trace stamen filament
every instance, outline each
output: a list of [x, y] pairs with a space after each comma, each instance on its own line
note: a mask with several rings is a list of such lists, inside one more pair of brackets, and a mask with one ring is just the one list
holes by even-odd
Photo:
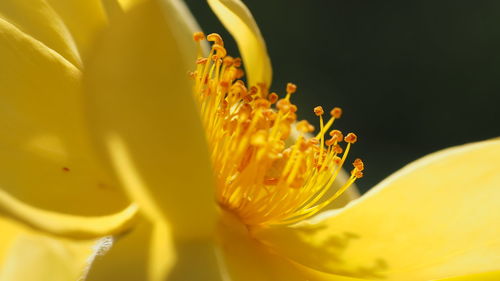
[[[364, 168], [362, 161], [358, 159], [353, 163], [355, 167], [348, 181], [332, 196], [324, 198], [345, 163], [352, 144], [358, 138], [350, 132], [344, 139], [340, 131], [334, 130], [330, 132], [331, 139], [326, 140], [326, 133], [341, 115], [341, 108], [334, 108], [330, 113], [331, 117], [325, 124], [323, 107], [314, 107], [314, 112], [319, 118], [320, 129], [315, 138], [309, 138], [308, 134], [314, 131], [314, 127], [306, 121], [296, 122], [297, 106], [291, 102], [291, 97], [297, 90], [297, 86], [291, 83], [287, 84], [285, 97], [280, 99], [276, 93], [269, 93], [266, 85], [246, 85], [241, 79], [243, 75], [240, 59], [227, 56], [222, 38], [217, 34], [209, 34], [206, 39], [214, 43], [207, 57], [202, 56], [201, 40], [205, 40], [203, 33], [195, 33], [194, 38], [198, 45], [199, 56], [196, 65], [196, 71], [190, 74], [195, 80], [193, 89], [206, 132], [207, 140], [210, 146], [212, 162], [216, 180], [216, 200], [221, 207], [235, 214], [246, 224], [250, 226], [294, 223], [313, 215], [332, 202], [360, 177]], [[299, 133], [293, 144], [287, 147], [284, 142], [291, 136], [293, 125]], [[345, 150], [338, 144], [344, 140], [347, 144]]]

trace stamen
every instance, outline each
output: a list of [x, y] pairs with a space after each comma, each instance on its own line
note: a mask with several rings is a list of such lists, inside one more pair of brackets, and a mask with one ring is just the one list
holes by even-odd
[[[196, 62], [196, 70], [190, 73], [195, 82], [194, 91], [206, 132], [207, 140], [211, 148], [211, 155], [216, 181], [216, 199], [221, 207], [236, 214], [244, 223], [251, 226], [258, 225], [290, 224], [312, 216], [341, 195], [357, 179], [363, 177], [364, 163], [358, 158], [353, 163], [354, 168], [348, 181], [334, 195], [324, 198], [342, 168], [345, 162], [351, 146], [358, 138], [351, 132], [345, 138], [339, 130], [331, 130], [327, 139], [327, 134], [336, 119], [341, 118], [342, 110], [336, 107], [330, 111], [331, 118], [325, 123], [323, 119], [324, 111], [320, 105], [313, 110], [319, 118], [319, 132], [313, 139], [307, 135], [314, 131], [314, 126], [304, 120], [296, 122], [298, 107], [291, 102], [291, 97], [297, 90], [297, 86], [291, 82], [286, 85], [286, 95], [281, 98], [277, 93], [271, 92], [264, 84], [246, 85], [241, 79], [244, 74], [241, 68], [241, 59], [228, 56], [222, 38], [217, 34], [213, 33], [205, 37], [212, 45], [210, 52], [206, 58], [200, 54]], [[291, 146], [286, 147], [285, 143], [292, 131], [292, 125], [296, 128], [299, 135]], [[205, 39], [204, 33], [196, 33], [192, 36], [198, 44]], [[340, 146], [344, 139], [346, 143], [345, 147]]]

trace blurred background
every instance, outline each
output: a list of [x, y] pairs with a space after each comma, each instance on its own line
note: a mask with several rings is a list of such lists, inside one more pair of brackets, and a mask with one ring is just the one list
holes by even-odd
[[[500, 136], [500, 1], [443, 1], [421, 0], [406, 1], [340, 0], [309, 1], [299, 0], [249, 0], [245, 2], [252, 12], [266, 41], [274, 72], [272, 90], [283, 94], [286, 82], [295, 82], [299, 89], [293, 100], [299, 105], [299, 117], [317, 125], [317, 118], [311, 110], [321, 104], [326, 110], [338, 105], [344, 109], [344, 117], [336, 122], [336, 128], [357, 133], [359, 140], [353, 148], [350, 158], [361, 157], [366, 163], [366, 177], [356, 182], [363, 192], [406, 164], [429, 153], [447, 147]], [[213, 14], [204, 0], [186, 0], [187, 4], [206, 33], [216, 32], [223, 35], [230, 54], [237, 54], [235, 43]]]

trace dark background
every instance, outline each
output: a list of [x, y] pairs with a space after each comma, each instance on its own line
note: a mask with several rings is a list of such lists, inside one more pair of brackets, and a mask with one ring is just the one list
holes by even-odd
[[[254, 0], [245, 2], [252, 12], [266, 41], [274, 71], [272, 90], [282, 93], [287, 82], [296, 82], [299, 90], [294, 99], [299, 106], [299, 116], [317, 124], [311, 108], [322, 104], [325, 109], [340, 105], [344, 110], [344, 117], [335, 123], [340, 130], [357, 132], [359, 139], [349, 159], [362, 156], [367, 168], [365, 177], [356, 183], [364, 191], [409, 162], [427, 154], [446, 147], [500, 136], [500, 94], [500, 1], [443, 1], [419, 0], [405, 1], [341, 0], [315, 1], [293, 0]], [[189, 7], [206, 33], [216, 32], [222, 34], [231, 54], [236, 55], [235, 43], [213, 14], [204, 0], [187, 0]]]

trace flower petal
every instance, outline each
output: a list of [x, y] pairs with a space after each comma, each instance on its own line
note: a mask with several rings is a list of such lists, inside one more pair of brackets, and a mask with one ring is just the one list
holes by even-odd
[[[70, 35], [71, 40], [75, 46], [82, 60], [85, 61], [85, 58], [88, 54], [93, 42], [98, 35], [101, 29], [105, 27], [107, 23], [107, 18], [111, 8], [112, 1], [90, 0], [75, 0], [71, 1], [63, 0], [46, 0], [46, 1], [57, 15], [57, 17], [51, 17], [54, 19], [58, 19], [64, 23], [65, 32], [67, 31]], [[28, 2], [26, 1], [17, 1], [20, 2]]]
[[89, 274], [88, 281], [101, 281], [116, 280], [127, 281], [146, 280], [153, 281], [176, 280], [220, 280], [219, 268], [216, 259], [214, 243], [209, 240], [181, 241], [172, 239], [170, 227], [162, 220], [154, 220], [144, 219], [129, 233], [119, 237], [111, 250], [104, 256], [97, 259]]
[[207, 0], [213, 11], [231, 34], [237, 42], [247, 74], [249, 85], [256, 85], [263, 82], [266, 86], [270, 87], [272, 79], [272, 69], [270, 60], [267, 51], [266, 45], [258, 27], [251, 13], [241, 0]]
[[78, 280], [85, 275], [88, 268], [96, 255], [102, 251], [105, 251], [111, 243], [110, 238], [94, 240], [83, 240], [75, 241], [51, 237], [31, 230], [5, 218], [0, 217], [0, 229], [2, 229], [0, 236], [0, 280], [33, 281], [57, 281]]
[[151, 222], [143, 218], [129, 233], [117, 237], [114, 245], [106, 255], [97, 258], [89, 272], [87, 281], [98, 281], [119, 280], [123, 281], [146, 280], [154, 281], [161, 280], [165, 280], [164, 278], [173, 264], [175, 259], [175, 253], [171, 244], [171, 239], [168, 227], [161, 221]]
[[58, 15], [46, 1], [40, 0], [21, 1], [13, 0], [4, 0], [0, 2], [0, 19], [9, 23], [15, 26], [27, 36], [36, 40], [60, 55], [77, 67], [81, 68], [81, 60], [76, 46], [70, 33], [65, 24]]
[[117, 234], [127, 230], [135, 220], [137, 213], [137, 207], [134, 203], [121, 211], [111, 215], [94, 217], [69, 215], [35, 208], [20, 201], [12, 197], [0, 189], [0, 209], [2, 213], [7, 214], [25, 223], [34, 228], [60, 236], [68, 237], [78, 239], [88, 239]]
[[[56, 46], [47, 45], [51, 39], [57, 39], [51, 30], [51, 18], [40, 24], [52, 13], [44, 14], [46, 6], [37, 2], [31, 6], [25, 1], [2, 1], [0, 21], [0, 60], [2, 65], [0, 69], [0, 154], [3, 158], [0, 162], [0, 187], [15, 197], [31, 205], [48, 210], [81, 215], [99, 215], [112, 213], [126, 207], [129, 202], [124, 194], [96, 159], [89, 143], [83, 120], [83, 105], [81, 101], [81, 72], [68, 58], [55, 51]], [[44, 42], [34, 37], [21, 29], [35, 30], [38, 23], [47, 30], [42, 35], [47, 37]], [[12, 23], [5, 20], [6, 16], [20, 20]], [[33, 22], [20, 17], [28, 17], [33, 13]], [[29, 10], [25, 16], [22, 12], [21, 6]]]
[[101, 146], [107, 161], [113, 167], [129, 194], [150, 218], [165, 217], [173, 227], [174, 236], [197, 237], [211, 235], [216, 212], [213, 196], [212, 175], [204, 134], [192, 94], [192, 84], [186, 72], [193, 66], [196, 58], [196, 44], [184, 44], [192, 35], [188, 25], [176, 20], [176, 6], [153, 0], [145, 0], [132, 6], [114, 19], [94, 51], [94, 55], [87, 65], [84, 81], [91, 125], [97, 142]]
[[344, 281], [353, 281], [362, 279], [346, 277], [333, 274], [327, 274], [316, 271], [293, 262], [282, 256], [277, 253], [273, 253], [271, 249], [267, 247], [251, 236], [245, 226], [240, 223], [238, 219], [227, 213], [225, 213], [218, 227], [217, 235], [222, 259], [222, 265], [225, 269], [226, 280], [245, 281], [272, 281], [276, 280], [299, 281], [307, 280], [316, 281], [325, 281], [329, 280]]
[[500, 228], [495, 227], [500, 219], [500, 170], [500, 140], [496, 139], [443, 150], [412, 163], [384, 181], [363, 197], [340, 211], [327, 213], [295, 226], [263, 230], [255, 234], [265, 243], [279, 252], [304, 265], [323, 271], [368, 278], [385, 278], [391, 280], [426, 280], [500, 270]]
[[500, 271], [493, 271], [491, 272], [486, 272], [468, 275], [453, 277], [441, 279], [436, 279], [433, 281], [479, 281], [477, 280], [486, 281], [496, 281], [500, 280]]

